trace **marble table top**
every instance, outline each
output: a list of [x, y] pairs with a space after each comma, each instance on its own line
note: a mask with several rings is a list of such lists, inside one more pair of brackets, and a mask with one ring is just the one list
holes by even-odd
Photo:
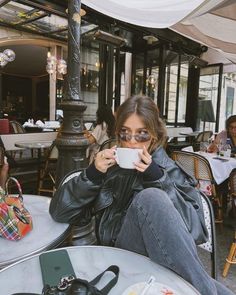
[[21, 259], [41, 252], [45, 250], [54, 248], [63, 242], [68, 236], [70, 232], [70, 228], [68, 224], [58, 223], [54, 221], [51, 217], [49, 213], [49, 206], [51, 198], [42, 196], [34, 195], [24, 195], [23, 193], [23, 198], [26, 209], [28, 209], [32, 216], [33, 222], [33, 230], [20, 240], [18, 241], [10, 241], [4, 238], [0, 238], [0, 268], [2, 268]]
[[[200, 293], [188, 283], [175, 273], [153, 262], [148, 258], [144, 256], [128, 251], [116, 248], [97, 246], [75, 246], [63, 248], [67, 250], [71, 260], [76, 276], [83, 279], [90, 281], [104, 270], [111, 265], [118, 265], [120, 269], [120, 272], [118, 281], [114, 288], [109, 292], [109, 295], [121, 295], [129, 286], [139, 282], [147, 282], [150, 276], [154, 276], [157, 283], [163, 284], [163, 288], [168, 287], [174, 291], [173, 295], [192, 295], [196, 294], [200, 295]], [[1, 291], [1, 295], [7, 295], [18, 292], [28, 292], [41, 294], [43, 285], [39, 260], [39, 253], [16, 263], [0, 271]], [[14, 284], [9, 283], [14, 277]], [[163, 293], [157, 293], [154, 295], [163, 295]], [[61, 251], [59, 249], [49, 251]], [[110, 276], [105, 279], [110, 280]], [[103, 281], [100, 283], [106, 285]], [[103, 286], [97, 286], [99, 289]]]
[[52, 141], [41, 141], [37, 142], [31, 141], [33, 142], [29, 141], [24, 141], [26, 142], [16, 142], [15, 145], [17, 147], [24, 148], [35, 149], [48, 148], [52, 145]]

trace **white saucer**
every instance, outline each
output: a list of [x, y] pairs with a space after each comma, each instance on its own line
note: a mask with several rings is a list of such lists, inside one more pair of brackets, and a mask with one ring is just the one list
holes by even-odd
[[[159, 283], [155, 282], [151, 284], [151, 285], [145, 294], [146, 295], [182, 295], [170, 287], [166, 285]], [[130, 286], [121, 294], [124, 295], [137, 295], [141, 294], [142, 290], [143, 290], [147, 283], [145, 282], [141, 282]]]

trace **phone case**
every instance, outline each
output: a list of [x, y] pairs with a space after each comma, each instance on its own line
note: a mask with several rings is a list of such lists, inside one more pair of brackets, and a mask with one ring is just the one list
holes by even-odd
[[44, 285], [48, 284], [50, 286], [55, 286], [59, 283], [61, 278], [65, 276], [75, 275], [75, 273], [72, 265], [67, 251], [63, 249], [63, 250], [42, 253], [39, 257], [40, 265], [41, 267], [42, 277]]

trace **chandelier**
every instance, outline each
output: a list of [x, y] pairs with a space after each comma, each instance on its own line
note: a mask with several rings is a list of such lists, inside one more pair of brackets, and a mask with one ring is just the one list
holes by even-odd
[[63, 80], [63, 74], [64, 76], [67, 72], [67, 64], [65, 60], [61, 58], [57, 59], [54, 55], [51, 55], [50, 49], [47, 54], [47, 61], [46, 70], [50, 75], [54, 75], [59, 79]]
[[15, 53], [14, 51], [10, 49], [8, 49], [4, 50], [4, 51], [0, 53], [0, 66], [3, 67], [9, 62], [11, 62], [15, 60]]

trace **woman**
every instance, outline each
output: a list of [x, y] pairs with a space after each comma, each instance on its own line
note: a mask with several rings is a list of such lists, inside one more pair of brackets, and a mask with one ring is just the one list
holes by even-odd
[[115, 120], [114, 116], [110, 107], [106, 105], [99, 107], [96, 113], [97, 118], [96, 122], [96, 126], [94, 130], [90, 133], [89, 131], [85, 131], [85, 136], [89, 141], [90, 145], [87, 151], [87, 156], [90, 160], [89, 159], [90, 164], [93, 160], [94, 156], [98, 151], [102, 143], [108, 139], [114, 136]]
[[198, 257], [195, 243], [201, 243], [206, 241], [207, 237], [199, 191], [195, 189], [196, 182], [176, 165], [167, 155], [162, 147], [162, 143], [165, 137], [165, 127], [159, 116], [158, 110], [152, 99], [144, 96], [134, 96], [123, 103], [118, 109], [116, 125], [116, 134], [122, 147], [143, 149], [140, 155], [142, 161], [135, 164], [135, 169], [122, 169], [117, 165], [114, 154], [115, 147], [98, 152], [93, 163], [78, 176], [59, 187], [50, 205], [50, 213], [55, 220], [61, 222], [67, 222], [78, 225], [83, 225], [90, 220], [92, 214], [96, 215], [96, 233], [100, 244], [114, 246], [132, 251], [148, 256], [154, 261], [171, 269], [195, 286], [202, 295], [229, 294], [233, 293], [208, 275], [204, 269]]
[[225, 145], [228, 137], [230, 140], [231, 147], [231, 151], [232, 153], [236, 153], [236, 115], [231, 115], [226, 121], [226, 130], [221, 131], [216, 137], [214, 141], [208, 148], [208, 152], [218, 152], [219, 150], [219, 145]]

